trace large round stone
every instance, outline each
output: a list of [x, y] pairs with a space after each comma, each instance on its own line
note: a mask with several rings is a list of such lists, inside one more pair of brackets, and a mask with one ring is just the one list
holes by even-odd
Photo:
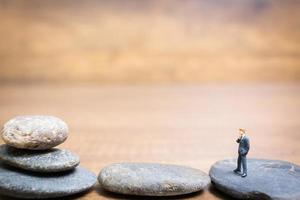
[[5, 142], [9, 145], [17, 148], [38, 150], [43, 149], [47, 149], [51, 148], [60, 144], [66, 140], [68, 135], [68, 127], [66, 123], [60, 119], [52, 116], [45, 116], [35, 115], [33, 116], [19, 116], [12, 119], [5, 123], [3, 130], [2, 137]]
[[275, 160], [255, 159], [248, 159], [248, 177], [243, 178], [232, 171], [236, 168], [236, 159], [219, 161], [212, 166], [209, 173], [212, 181], [216, 188], [229, 195], [235, 198], [244, 199], [287, 200], [300, 200], [300, 167], [294, 164], [288, 162]]
[[67, 150], [62, 150], [54, 148], [53, 149], [40, 151], [19, 149], [5, 145], [0, 145], [0, 160], [7, 164], [20, 168], [32, 171], [41, 172], [57, 172], [69, 170], [75, 168], [79, 164], [80, 160], [78, 156], [71, 152]]
[[151, 196], [163, 196], [180, 195], [199, 191], [205, 188], [210, 183], [210, 179], [208, 175], [201, 171], [193, 168], [175, 165], [143, 163], [121, 163], [119, 164], [113, 164], [102, 169], [98, 177], [98, 180], [104, 189], [113, 192], [124, 194], [136, 195]]
[[63, 172], [50, 174], [46, 174], [30, 172], [13, 168], [0, 164], [0, 194], [13, 197], [37, 199], [50, 198], [61, 197], [66, 196], [85, 191], [91, 188], [95, 183], [97, 179], [95, 174], [83, 168], [78, 167], [73, 170], [67, 172]]

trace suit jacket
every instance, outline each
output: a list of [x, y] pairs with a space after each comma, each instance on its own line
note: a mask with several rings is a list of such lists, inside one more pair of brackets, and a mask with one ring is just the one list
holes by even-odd
[[241, 140], [241, 138], [237, 139], [237, 143], [239, 143], [238, 153], [243, 156], [247, 155], [248, 152], [250, 148], [250, 142], [248, 137], [244, 136]]

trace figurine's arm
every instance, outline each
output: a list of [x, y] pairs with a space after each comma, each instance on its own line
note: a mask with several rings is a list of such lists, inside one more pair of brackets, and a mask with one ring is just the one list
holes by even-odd
[[247, 155], [250, 148], [250, 143], [248, 138], [245, 138], [243, 144], [244, 142], [243, 147], [242, 149], [241, 147], [241, 155]]
[[238, 143], [240, 143], [241, 139], [242, 138], [239, 138], [235, 141]]
[[250, 142], [248, 138], [247, 138], [245, 142], [245, 147], [247, 151], [248, 152], [250, 148]]

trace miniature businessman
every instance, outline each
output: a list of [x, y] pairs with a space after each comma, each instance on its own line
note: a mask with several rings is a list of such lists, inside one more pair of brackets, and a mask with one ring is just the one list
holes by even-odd
[[[250, 144], [249, 139], [250, 138], [246, 137], [246, 133], [245, 129], [241, 129], [241, 127], [239, 130], [240, 136], [237, 140], [236, 142], [239, 143], [238, 154], [237, 165], [237, 169], [234, 170], [234, 172], [240, 175], [244, 178], [245, 177], [247, 176], [247, 161], [246, 157], [250, 148]], [[243, 167], [243, 171], [242, 173], [242, 169]]]

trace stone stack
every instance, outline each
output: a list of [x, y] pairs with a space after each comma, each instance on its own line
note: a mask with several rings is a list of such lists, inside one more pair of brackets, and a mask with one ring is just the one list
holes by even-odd
[[0, 146], [0, 193], [8, 196], [24, 198], [50, 198], [66, 196], [85, 191], [91, 188], [96, 183], [96, 175], [93, 173], [81, 167], [78, 167], [80, 160], [78, 156], [71, 151], [58, 149], [54, 147], [64, 142], [68, 136], [68, 127], [66, 123], [60, 119], [52, 116], [38, 116], [22, 116], [16, 117], [8, 121], [4, 126], [2, 133], [2, 138], [6, 144]]

